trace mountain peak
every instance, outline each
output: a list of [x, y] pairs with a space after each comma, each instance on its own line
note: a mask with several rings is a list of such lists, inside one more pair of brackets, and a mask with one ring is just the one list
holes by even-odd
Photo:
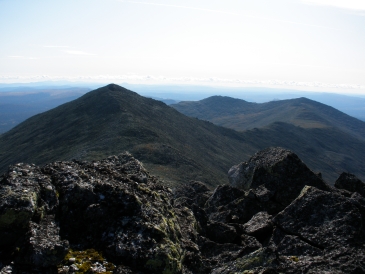
[[104, 87], [112, 91], [123, 91], [128, 90], [116, 84], [112, 83], [110, 84], [109, 84], [106, 86]]
[[111, 90], [120, 90], [122, 87], [113, 83], [109, 84], [106, 86], [106, 87]]

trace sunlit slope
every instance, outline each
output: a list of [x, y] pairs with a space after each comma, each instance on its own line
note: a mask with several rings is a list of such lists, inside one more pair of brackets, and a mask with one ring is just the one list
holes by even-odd
[[304, 98], [277, 101], [273, 101], [266, 103], [251, 103], [243, 100], [219, 96], [214, 96], [203, 100], [194, 102], [181, 102], [172, 106], [183, 114], [212, 122], [216, 124], [241, 131], [243, 130], [263, 127], [275, 122], [283, 122], [304, 128], [323, 128], [334, 127], [361, 139], [365, 140], [365, 122], [359, 120], [341, 112], [334, 108], [318, 102]]
[[[92, 160], [127, 151], [143, 162], [153, 175], [159, 176], [171, 185], [184, 183], [190, 180], [200, 180], [212, 186], [227, 182], [227, 172], [231, 166], [248, 159], [256, 151], [269, 146], [280, 146], [293, 150], [316, 172], [322, 172], [324, 179], [330, 183], [334, 182], [340, 172], [345, 171], [351, 172], [364, 179], [365, 170], [361, 160], [365, 158], [365, 141], [361, 139], [361, 133], [351, 134], [331, 125], [328, 121], [314, 120], [313, 116], [303, 119], [303, 113], [290, 121], [298, 122], [273, 122], [255, 129], [240, 132], [197, 119], [188, 117], [161, 102], [143, 97], [119, 86], [111, 84], [105, 87], [92, 91], [73, 101], [41, 114], [31, 117], [8, 132], [0, 136], [0, 168], [3, 172], [8, 165], [18, 162], [31, 162], [39, 164], [60, 160]], [[297, 121], [310, 121], [317, 122], [316, 126], [303, 126]]]
[[110, 155], [128, 151], [144, 162], [154, 174], [163, 176], [171, 181], [202, 180], [212, 184], [224, 183], [226, 179], [226, 173], [230, 166], [240, 161], [256, 149], [247, 148], [241, 134], [236, 131], [216, 126], [211, 123], [187, 117], [161, 102], [143, 97], [133, 92], [112, 84], [90, 92], [78, 99], [41, 114], [32, 117], [0, 137], [0, 164], [1, 170], [5, 170], [8, 165], [19, 161], [32, 162], [39, 164], [57, 160], [72, 159], [98, 159]]

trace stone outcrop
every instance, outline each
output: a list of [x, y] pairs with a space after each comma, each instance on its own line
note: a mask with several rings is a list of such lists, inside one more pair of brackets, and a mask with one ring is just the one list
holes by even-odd
[[324, 190], [329, 190], [329, 186], [323, 181], [321, 177], [313, 173], [299, 158], [296, 154], [286, 149], [276, 147], [274, 148], [269, 148], [259, 152], [252, 156], [248, 162], [244, 162], [232, 167], [228, 172], [230, 185], [240, 189], [247, 190], [252, 189], [257, 197], [263, 202], [272, 201], [285, 207], [291, 203], [300, 193], [304, 186], [309, 185]]
[[346, 190], [350, 192], [356, 192], [365, 197], [365, 183], [364, 183], [353, 174], [343, 172], [340, 176], [336, 181], [334, 185], [336, 188]]
[[[191, 211], [183, 209], [175, 210], [170, 203], [172, 191], [157, 182], [155, 178], [150, 177], [142, 165], [129, 154], [117, 155], [99, 162], [58, 162], [46, 165], [42, 168], [24, 164], [18, 164], [9, 168], [8, 173], [1, 178], [0, 191], [1, 197], [0, 214], [1, 256], [3, 265], [14, 262], [13, 271], [45, 272], [56, 273], [58, 267], [62, 273], [85, 272], [97, 267], [93, 261], [86, 261], [76, 258], [65, 261], [68, 254], [74, 250], [85, 251], [93, 248], [112, 262], [118, 262], [118, 266], [147, 272], [160, 273], [167, 271], [174, 273], [181, 272], [184, 252], [181, 244], [182, 234], [177, 214], [193, 215]], [[194, 222], [185, 225], [193, 228]]]
[[21, 163], [10, 167], [7, 173], [0, 177], [0, 273], [118, 273], [122, 274], [173, 273], [199, 274], [214, 273], [365, 273], [365, 200], [361, 191], [364, 184], [352, 175], [342, 175], [336, 183], [336, 188], [331, 187], [309, 169], [293, 152], [280, 148], [272, 148], [257, 153], [246, 163], [242, 163], [232, 168], [229, 173], [231, 185], [222, 185], [212, 191], [201, 182], [191, 181], [172, 191], [146, 171], [140, 162], [127, 153], [92, 162], [54, 162], [41, 167]]

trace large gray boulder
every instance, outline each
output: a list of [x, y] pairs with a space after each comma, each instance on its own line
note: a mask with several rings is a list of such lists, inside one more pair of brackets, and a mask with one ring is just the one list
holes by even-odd
[[[183, 246], [187, 245], [194, 246], [189, 241], [188, 235], [194, 235], [196, 225], [193, 213], [187, 208], [174, 209], [171, 203], [172, 192], [148, 174], [140, 162], [127, 153], [112, 157], [100, 161], [88, 162], [71, 161], [50, 163], [42, 168], [33, 165], [19, 164], [12, 166], [6, 174], [0, 178], [0, 267], [5, 264], [5, 269], [11, 268], [17, 273], [68, 273], [75, 272], [86, 273], [98, 268], [103, 270], [129, 267], [135, 271], [154, 273], [178, 273], [182, 272]], [[118, 266], [113, 267], [100, 254], [118, 262]], [[184, 216], [185, 222], [179, 220], [179, 215]]]
[[337, 188], [346, 190], [350, 192], [356, 192], [365, 197], [365, 183], [364, 183], [353, 174], [345, 172], [343, 172], [336, 181], [334, 185]]
[[288, 234], [298, 236], [303, 240], [311, 244], [316, 247], [323, 249], [331, 249], [343, 246], [356, 245], [359, 238], [361, 238], [365, 228], [360, 209], [352, 200], [335, 193], [331, 193], [320, 190], [314, 187], [307, 186], [302, 191], [298, 198], [289, 206], [273, 218], [273, 222]]
[[365, 199], [358, 190], [353, 191], [347, 180], [347, 190], [332, 189], [306, 167], [294, 153], [281, 148], [271, 148], [258, 153], [240, 167], [244, 187], [238, 188], [229, 185], [219, 186], [212, 192], [201, 182], [191, 182], [183, 185], [177, 190], [171, 190], [146, 171], [140, 162], [127, 153], [92, 162], [69, 161], [51, 163], [41, 168], [33, 165], [19, 164], [12, 166], [6, 174], [0, 177], [0, 273], [63, 273], [154, 273], [189, 274], [217, 273], [365, 273]]
[[322, 178], [311, 171], [299, 158], [296, 154], [289, 150], [278, 147], [273, 147], [258, 152], [247, 162], [243, 162], [231, 168], [228, 173], [230, 185], [237, 188], [245, 190], [252, 189], [260, 200], [264, 202], [271, 200], [285, 206], [289, 205], [300, 193], [304, 186], [313, 186], [321, 190], [331, 191], [330, 186], [325, 183]]

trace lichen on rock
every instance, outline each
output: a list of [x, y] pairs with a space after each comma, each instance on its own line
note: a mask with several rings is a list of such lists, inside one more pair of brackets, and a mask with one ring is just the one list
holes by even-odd
[[254, 155], [248, 163], [241, 164], [238, 171], [244, 173], [245, 182], [219, 186], [212, 191], [202, 182], [191, 181], [172, 190], [147, 172], [141, 163], [128, 153], [112, 156], [100, 161], [65, 161], [50, 163], [42, 167], [25, 164], [18, 164], [10, 167], [8, 172], [0, 177], [0, 273], [71, 273], [168, 274], [289, 273], [365, 273], [365, 199], [357, 188], [363, 186], [351, 176], [346, 179], [345, 189], [332, 188], [306, 167], [294, 153], [281, 148], [270, 148]]

